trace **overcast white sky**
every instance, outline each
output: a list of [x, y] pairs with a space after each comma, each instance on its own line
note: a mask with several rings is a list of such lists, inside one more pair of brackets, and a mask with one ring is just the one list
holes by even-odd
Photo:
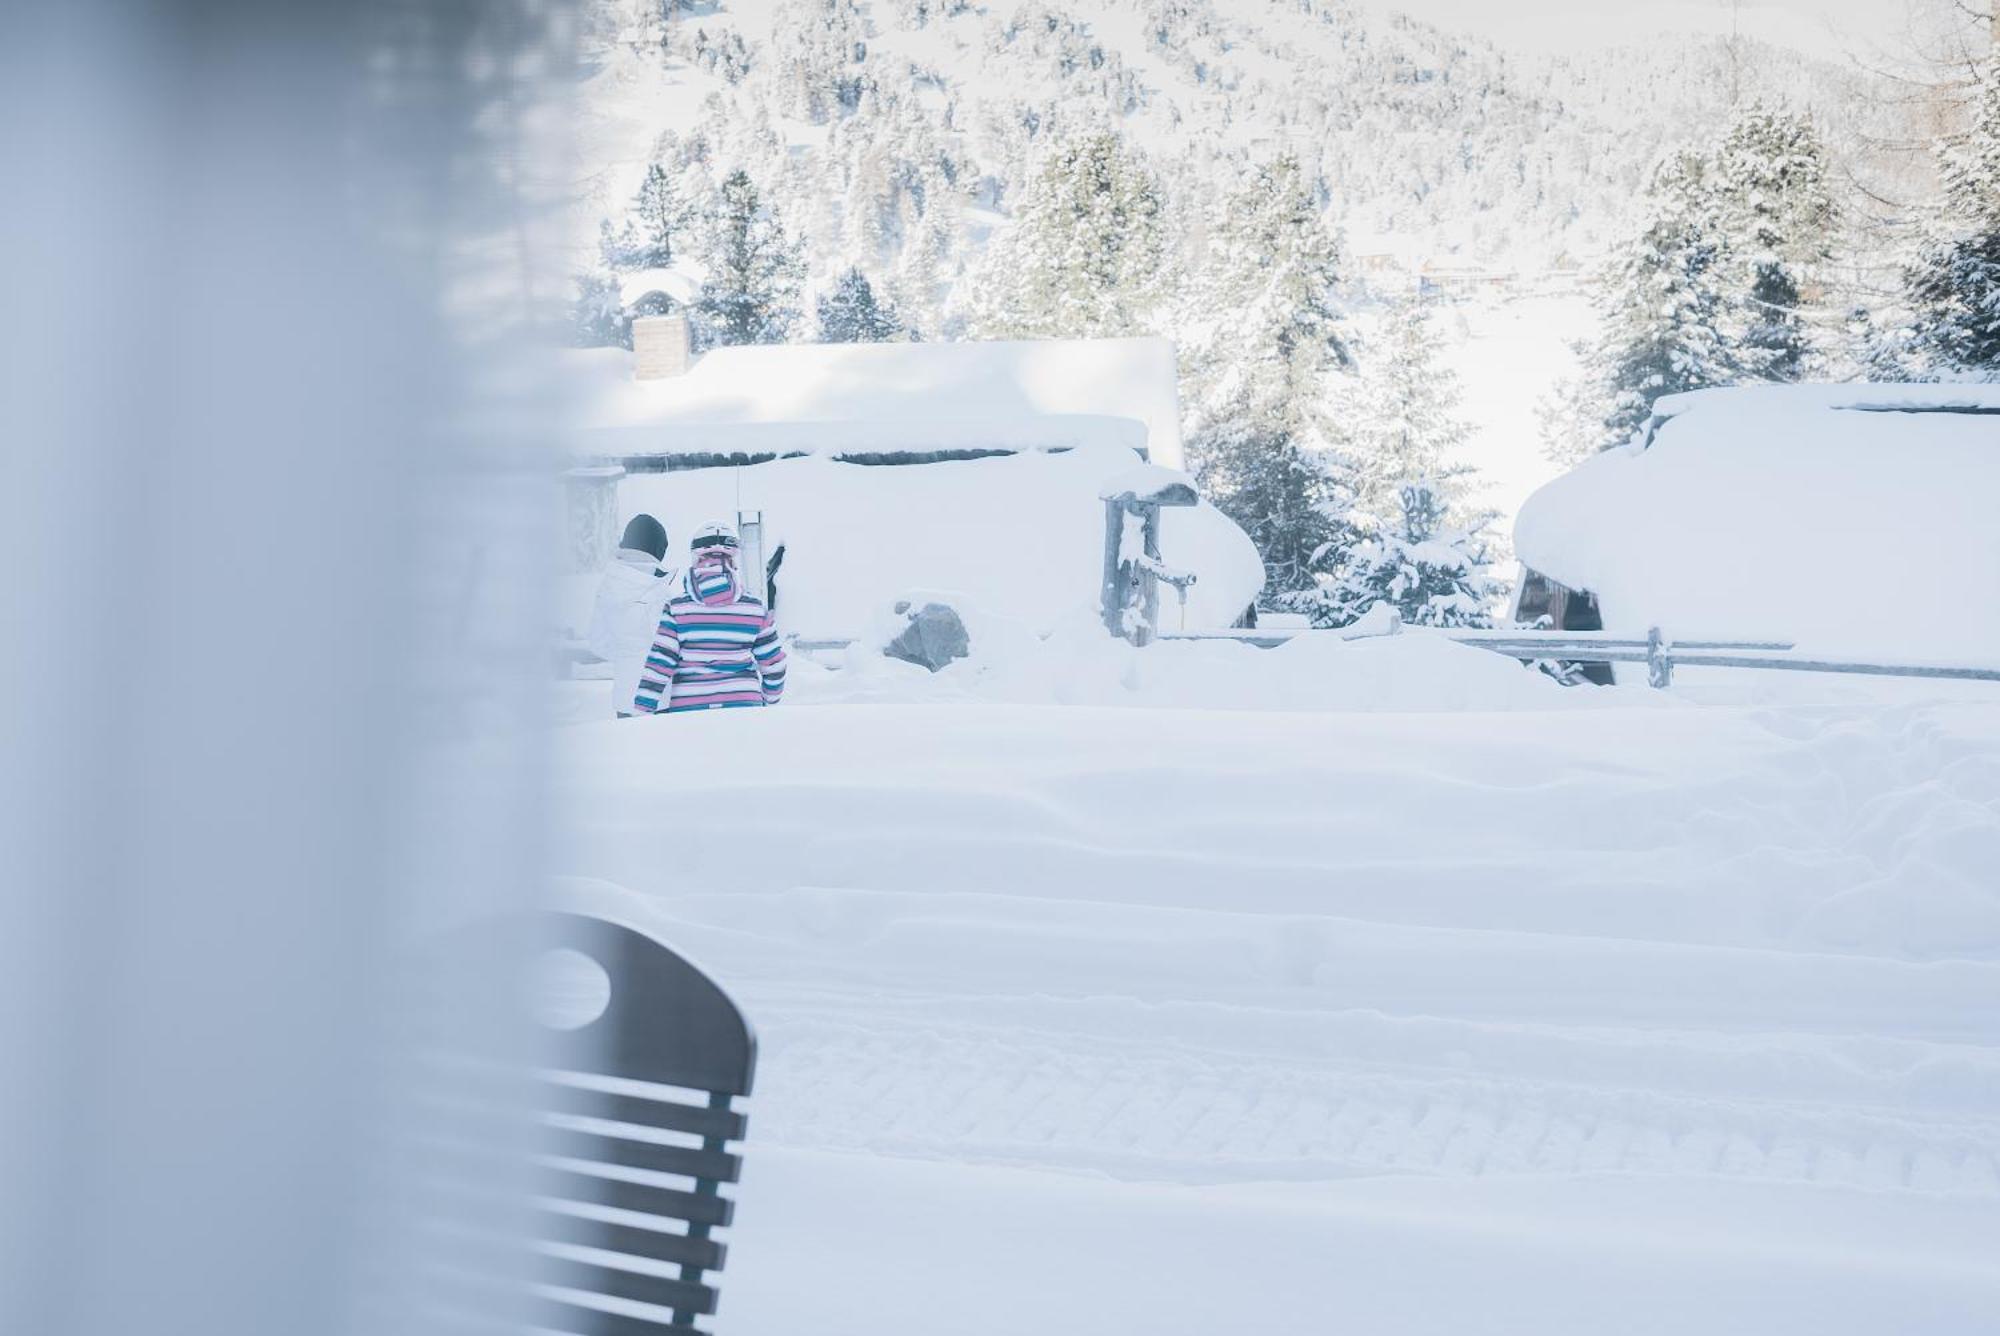
[[[1732, 20], [1730, 0], [1371, 0], [1378, 8], [1405, 12], [1455, 31], [1473, 31], [1510, 45], [1570, 49], [1635, 39], [1663, 29], [1729, 33]], [[1744, 33], [1816, 53], [1833, 54], [1889, 43], [1905, 28], [1907, 0], [1743, 0], [1737, 17]]]

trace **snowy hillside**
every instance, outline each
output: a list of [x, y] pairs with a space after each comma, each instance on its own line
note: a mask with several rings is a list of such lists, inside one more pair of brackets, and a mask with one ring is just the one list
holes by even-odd
[[[768, 178], [820, 273], [897, 258], [918, 233], [944, 228], [950, 268], [975, 257], [987, 228], [1004, 220], [1039, 142], [1106, 124], [1152, 155], [1185, 197], [1225, 186], [1245, 158], [1292, 150], [1324, 186], [1332, 215], [1356, 234], [1393, 234], [1427, 252], [1525, 269], [1592, 253], [1625, 221], [1625, 202], [1665, 147], [1719, 128], [1733, 92], [1855, 112], [1856, 77], [1839, 65], [1762, 47], [1746, 73], [1735, 71], [1719, 43], [1692, 36], [1587, 53], [1518, 54], [1389, 13], [1327, 0], [1085, 0], [1054, 7], [1035, 0], [736, 0], [694, 7], [661, 25], [652, 0], [601, 0], [582, 149], [594, 179], [582, 223], [593, 238], [598, 218], [618, 216], [667, 135], [706, 137], [719, 162]], [[960, 216], [933, 219], [934, 205]]]

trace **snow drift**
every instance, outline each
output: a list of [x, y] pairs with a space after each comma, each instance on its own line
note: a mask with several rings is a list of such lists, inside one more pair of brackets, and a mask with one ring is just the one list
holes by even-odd
[[[1009, 619], [1041, 634], [1096, 614], [1103, 555], [1104, 513], [1100, 485], [1132, 467], [1129, 450], [1093, 449], [912, 465], [865, 466], [818, 456], [748, 466], [630, 476], [621, 484], [621, 521], [642, 510], [664, 520], [676, 545], [702, 523], [732, 520], [739, 510], [764, 512], [768, 547], [787, 544], [778, 611], [782, 631], [810, 639], [859, 637], [893, 604], [917, 591]], [[1236, 524], [1206, 502], [1163, 514], [1162, 547], [1166, 561], [1200, 577], [1188, 598], [1186, 621], [1190, 628], [1227, 627], [1247, 607], [1263, 583], [1262, 563], [1252, 543]], [[1180, 611], [1169, 590], [1161, 613], [1168, 628], [1180, 625]]]
[[1432, 713], [1671, 705], [1671, 699], [1639, 689], [1598, 692], [1574, 692], [1514, 660], [1423, 632], [1354, 641], [1316, 633], [1271, 650], [1233, 641], [1160, 641], [1142, 650], [1107, 635], [1097, 621], [1081, 619], [1044, 639], [1022, 625], [976, 610], [968, 618], [974, 655], [935, 673], [882, 656], [879, 646], [901, 626], [885, 622], [841, 655], [801, 658], [792, 678], [793, 700], [811, 704], [898, 703], [995, 703], [1228, 710]]

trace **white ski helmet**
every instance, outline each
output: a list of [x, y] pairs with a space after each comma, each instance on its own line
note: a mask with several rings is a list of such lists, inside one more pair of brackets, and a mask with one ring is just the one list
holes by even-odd
[[705, 552], [719, 550], [733, 558], [739, 552], [739, 541], [734, 528], [723, 524], [709, 524], [697, 529], [690, 542], [690, 553], [698, 558]]

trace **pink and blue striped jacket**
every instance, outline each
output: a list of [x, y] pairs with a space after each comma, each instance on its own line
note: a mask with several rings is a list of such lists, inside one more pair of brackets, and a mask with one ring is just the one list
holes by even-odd
[[687, 590], [665, 604], [632, 706], [636, 713], [649, 714], [777, 704], [784, 691], [786, 658], [770, 612], [762, 601], [741, 591], [734, 568], [721, 560], [705, 559], [687, 573]]

